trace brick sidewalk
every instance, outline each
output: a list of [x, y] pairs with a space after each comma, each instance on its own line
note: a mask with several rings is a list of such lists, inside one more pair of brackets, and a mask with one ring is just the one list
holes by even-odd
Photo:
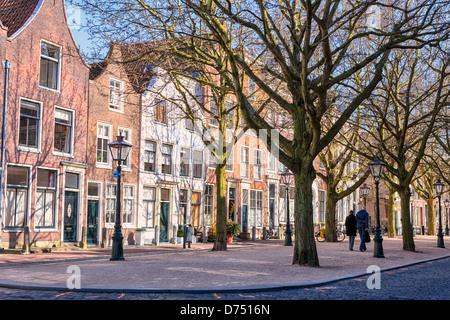
[[[74, 251], [23, 255], [0, 255], [0, 285], [19, 285], [52, 288], [67, 289], [67, 280], [72, 273], [68, 273], [68, 266], [78, 265], [81, 275], [81, 289], [105, 291], [141, 291], [154, 292], [239, 290], [245, 288], [247, 290], [310, 285], [366, 273], [369, 266], [376, 265], [382, 269], [395, 268], [427, 260], [450, 256], [450, 249], [436, 248], [436, 237], [415, 236], [416, 252], [402, 251], [402, 239], [384, 239], [383, 243], [385, 259], [373, 258], [373, 241], [368, 244], [368, 252], [348, 251], [348, 242], [338, 243], [317, 243], [321, 267], [315, 268], [292, 265], [293, 247], [285, 247], [282, 240], [275, 240], [232, 243], [227, 252], [211, 252], [212, 244], [194, 244], [191, 249], [183, 250], [181, 245], [173, 245], [153, 247], [125, 247], [124, 254], [126, 261], [109, 261], [110, 249], [95, 250], [91, 249]], [[450, 246], [450, 238], [445, 236], [445, 241]], [[360, 244], [356, 241], [355, 250]]]

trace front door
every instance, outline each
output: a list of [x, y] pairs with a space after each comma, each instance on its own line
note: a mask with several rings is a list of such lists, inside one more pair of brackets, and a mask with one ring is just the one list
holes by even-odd
[[99, 201], [97, 200], [93, 200], [89, 199], [88, 201], [87, 218], [87, 244], [95, 245], [98, 244], [98, 211]]
[[168, 242], [168, 227], [169, 207], [169, 202], [161, 202], [160, 224], [160, 242]]
[[274, 229], [275, 213], [275, 200], [273, 199], [269, 199], [269, 228]]
[[77, 218], [78, 212], [77, 213], [78, 196], [78, 192], [66, 191], [65, 194], [64, 220], [64, 242], [77, 242]]

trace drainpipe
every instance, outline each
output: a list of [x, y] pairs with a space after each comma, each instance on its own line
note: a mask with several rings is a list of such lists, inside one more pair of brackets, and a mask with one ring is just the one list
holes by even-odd
[[0, 249], [2, 249], [1, 234], [2, 236], [2, 226], [3, 204], [4, 184], [5, 177], [4, 175], [5, 169], [6, 137], [6, 129], [7, 117], [8, 95], [9, 74], [9, 70], [11, 67], [11, 62], [5, 60], [4, 64], [5, 74], [4, 97], [3, 123], [2, 138], [1, 174], [0, 181]]

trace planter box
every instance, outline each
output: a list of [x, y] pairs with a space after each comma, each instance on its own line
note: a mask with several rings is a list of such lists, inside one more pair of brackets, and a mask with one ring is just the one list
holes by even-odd
[[144, 246], [145, 236], [146, 232], [141, 231], [139, 232], [135, 232], [135, 239], [136, 245], [140, 246]]

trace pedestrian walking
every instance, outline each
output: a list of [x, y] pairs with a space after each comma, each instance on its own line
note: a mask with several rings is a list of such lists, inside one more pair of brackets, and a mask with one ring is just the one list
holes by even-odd
[[353, 210], [350, 210], [349, 215], [346, 217], [345, 224], [347, 236], [349, 237], [349, 250], [353, 252], [353, 248], [357, 230], [357, 221]]
[[360, 248], [360, 251], [365, 251], [367, 250], [365, 242], [365, 233], [368, 232], [368, 223], [369, 217], [368, 212], [367, 212], [365, 207], [363, 207], [356, 215], [357, 224], [357, 228], [361, 239], [359, 250]]

